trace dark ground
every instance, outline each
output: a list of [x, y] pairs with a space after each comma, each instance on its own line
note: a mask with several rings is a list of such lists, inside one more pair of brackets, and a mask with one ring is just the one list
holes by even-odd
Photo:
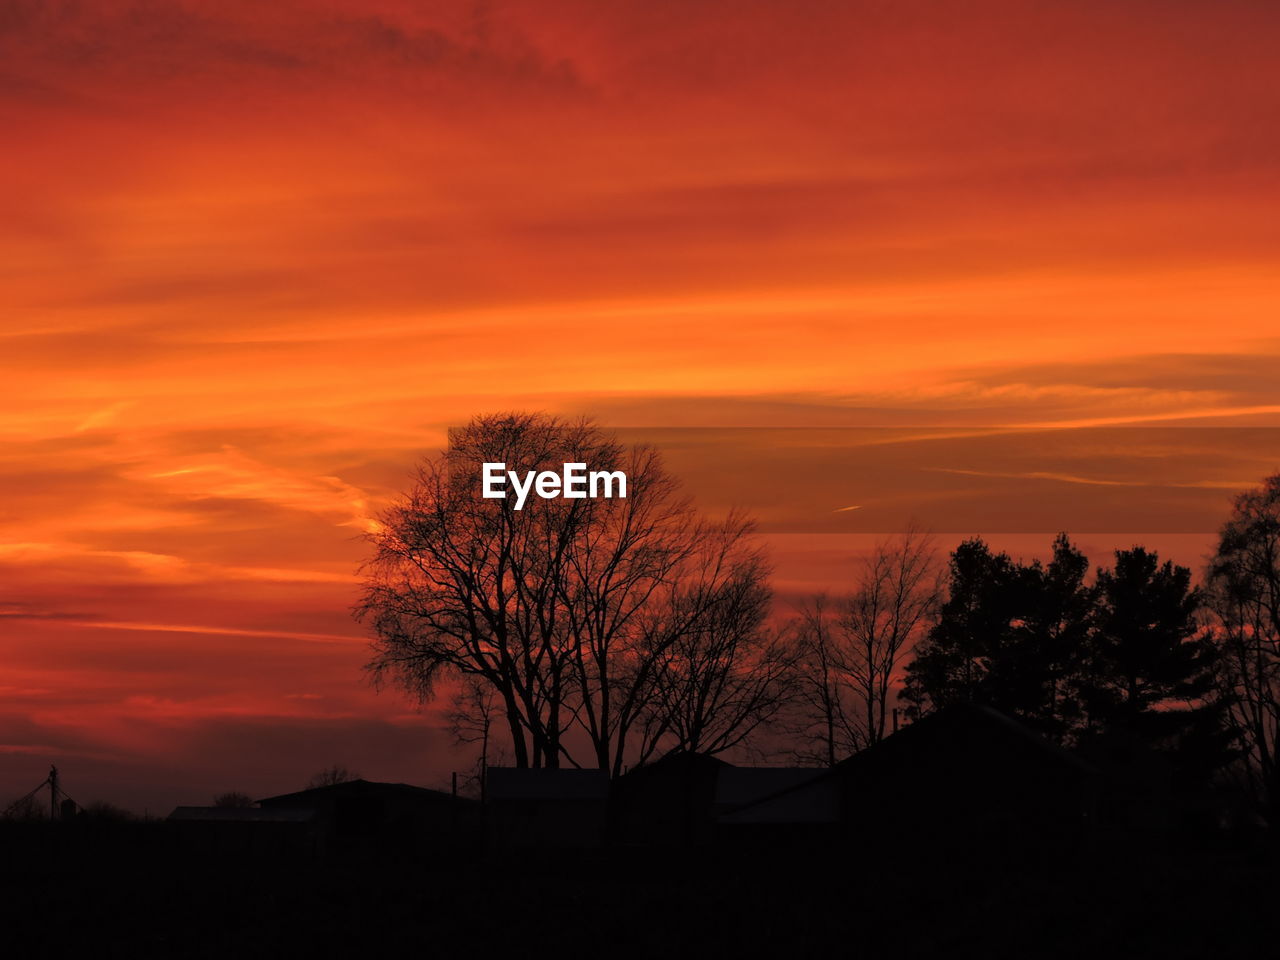
[[1026, 849], [1012, 862], [980, 864], [974, 856], [930, 857], [832, 848], [808, 855], [621, 851], [554, 855], [449, 851], [430, 856], [294, 858], [192, 857], [175, 849], [162, 823], [76, 827], [0, 824], [0, 955], [8, 957], [243, 957], [456, 955], [522, 957], [930, 956], [1227, 958], [1276, 956], [1280, 926], [1276, 857], [1263, 838], [1149, 844], [1101, 840], [1091, 852], [1077, 851], [1071, 866], [1048, 865]]

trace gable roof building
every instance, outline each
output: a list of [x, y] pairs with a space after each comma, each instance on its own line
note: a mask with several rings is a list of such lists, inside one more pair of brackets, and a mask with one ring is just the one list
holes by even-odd
[[1099, 777], [1092, 767], [996, 710], [974, 704], [959, 704], [928, 715], [813, 778], [724, 813], [719, 820], [728, 829], [793, 837], [803, 834], [858, 843], [879, 842], [924, 849], [991, 844], [1003, 845], [1059, 839], [1069, 842], [1090, 830], [1096, 815]]
[[266, 811], [311, 811], [325, 834], [339, 843], [359, 842], [392, 845], [405, 849], [427, 849], [444, 846], [452, 847], [478, 839], [481, 822], [481, 810], [478, 802], [446, 792], [400, 783], [375, 782], [357, 779], [261, 799], [258, 804]]
[[775, 767], [740, 767], [708, 754], [678, 751], [634, 769], [615, 782], [612, 798], [611, 834], [615, 841], [626, 844], [665, 845], [697, 845], [710, 842], [715, 838], [717, 818], [725, 811], [748, 804], [819, 776], [823, 771], [816, 768]]
[[490, 843], [498, 846], [535, 847], [594, 847], [604, 842], [610, 779], [604, 770], [490, 767], [486, 772], [485, 792]]

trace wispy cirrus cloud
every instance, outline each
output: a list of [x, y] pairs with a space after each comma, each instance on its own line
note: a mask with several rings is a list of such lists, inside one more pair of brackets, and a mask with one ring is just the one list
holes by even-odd
[[1197, 480], [1182, 482], [1174, 482], [1151, 479], [1111, 479], [1042, 471], [1004, 472], [972, 470], [942, 467], [927, 467], [928, 470], [962, 476], [1020, 480], [1041, 480], [1060, 483], [1091, 486], [1130, 487], [1166, 487], [1175, 489], [1242, 490], [1258, 484], [1257, 478], [1230, 480]]
[[[156, 623], [133, 621], [124, 622], [72, 617], [60, 618], [67, 624], [93, 629], [221, 636], [276, 638], [324, 643], [352, 643], [367, 644], [367, 638], [357, 635], [340, 635], [278, 630], [248, 629], [224, 626], [178, 623]], [[26, 619], [18, 615], [15, 619]]]

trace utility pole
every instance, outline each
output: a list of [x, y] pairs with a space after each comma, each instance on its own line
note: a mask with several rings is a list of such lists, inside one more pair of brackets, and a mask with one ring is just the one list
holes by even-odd
[[50, 816], [51, 822], [58, 819], [58, 772], [56, 766], [51, 765], [48, 781], [50, 792]]

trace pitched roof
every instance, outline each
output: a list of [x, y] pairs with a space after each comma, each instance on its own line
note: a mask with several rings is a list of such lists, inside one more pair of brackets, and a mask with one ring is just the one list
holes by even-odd
[[1060, 746], [1046, 739], [1025, 725], [1001, 712], [984, 705], [965, 702], [951, 705], [919, 719], [886, 738], [836, 764], [833, 773], [853, 770], [886, 754], [909, 748], [942, 730], [985, 727], [1005, 735], [1038, 753], [1045, 759], [1073, 768], [1079, 773], [1092, 775], [1096, 773], [1095, 768]]
[[882, 758], [894, 756], [904, 750], [911, 751], [916, 743], [925, 741], [940, 730], [961, 726], [978, 727], [984, 726], [1010, 736], [1050, 761], [1072, 769], [1077, 773], [1087, 777], [1097, 775], [1096, 768], [1057, 745], [1045, 739], [1024, 725], [1000, 712], [980, 704], [962, 703], [947, 707], [912, 723], [875, 744], [812, 776], [774, 792], [743, 803], [724, 814], [721, 819], [731, 822], [748, 822], [757, 818], [750, 812], [757, 807], [778, 808], [780, 802], [790, 807], [792, 796], [811, 789], [818, 805], [827, 805], [831, 798], [824, 795], [825, 785], [857, 771], [866, 764], [874, 764]]
[[355, 779], [261, 799], [259, 803], [280, 806], [293, 806], [304, 807], [308, 804], [334, 797], [354, 796], [358, 797], [396, 795], [418, 799], [469, 803], [473, 801], [442, 791], [400, 783], [379, 782]]
[[733, 767], [729, 763], [711, 754], [680, 750], [676, 750], [668, 753], [657, 759], [636, 765], [622, 775], [617, 782], [624, 789], [635, 783], [647, 782], [651, 778], [660, 778], [667, 777], [683, 778], [700, 775], [717, 776], [719, 771]]
[[669, 752], [657, 759], [633, 767], [631, 773], [665, 767], [696, 766], [705, 766], [715, 768], [721, 768], [731, 766], [728, 762], [712, 754], [678, 749]]

